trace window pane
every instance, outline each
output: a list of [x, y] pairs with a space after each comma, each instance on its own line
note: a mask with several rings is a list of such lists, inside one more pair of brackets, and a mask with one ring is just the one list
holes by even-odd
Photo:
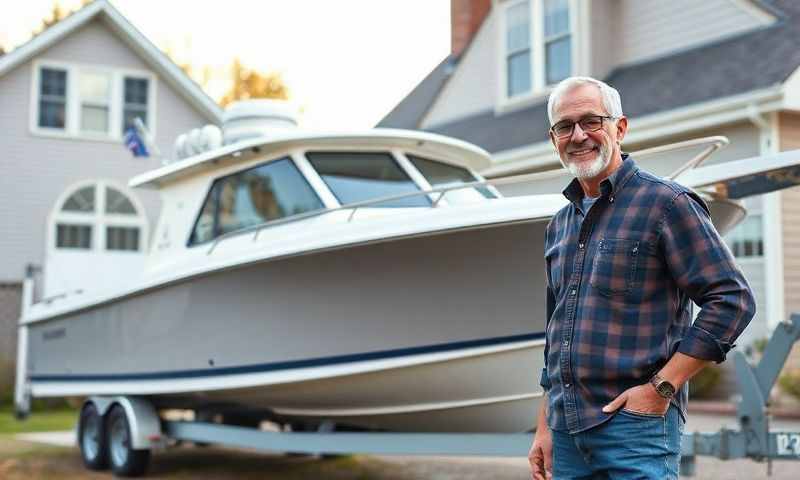
[[547, 84], [553, 84], [569, 76], [571, 71], [571, 60], [570, 35], [551, 42], [546, 45], [546, 62], [547, 66], [546, 77]]
[[531, 75], [530, 54], [528, 50], [511, 56], [507, 59], [507, 81], [508, 97], [512, 97], [531, 90]]
[[508, 53], [512, 53], [518, 50], [527, 49], [530, 45], [530, 32], [529, 7], [528, 2], [524, 2], [508, 9], [506, 13], [506, 41]]
[[40, 93], [43, 95], [52, 96], [65, 97], [66, 93], [66, 71], [56, 69], [44, 68], [41, 70], [40, 85]]
[[750, 215], [735, 228], [725, 235], [725, 239], [736, 258], [754, 258], [763, 256], [763, 240], [762, 215]]
[[39, 113], [38, 124], [41, 127], [56, 128], [65, 128], [66, 90], [66, 71], [62, 70], [43, 68], [40, 73], [40, 86]]
[[148, 79], [125, 78], [124, 83], [124, 100], [126, 104], [133, 104], [146, 105], [147, 103], [148, 89]]
[[[306, 154], [307, 158], [342, 205], [410, 192], [420, 191], [419, 187], [405, 174], [389, 153], [377, 152], [316, 152]], [[406, 207], [429, 206], [431, 202], [425, 194], [376, 204], [373, 207]]]
[[62, 210], [66, 211], [81, 212], [94, 212], [95, 186], [91, 186], [80, 189], [69, 197], [64, 204]]
[[148, 123], [147, 101], [149, 84], [147, 79], [133, 78], [125, 78], [124, 85], [123, 132], [133, 125], [133, 120], [138, 116], [146, 126]]
[[190, 245], [199, 243], [203, 243], [212, 240], [215, 236], [214, 231], [214, 227], [219, 188], [212, 188], [209, 194], [198, 218], [196, 222], [194, 230], [190, 239]]
[[[433, 187], [474, 182], [478, 180], [469, 170], [416, 156], [407, 154], [406, 156], [412, 163], [423, 175]], [[486, 187], [477, 187], [476, 189], [487, 198], [496, 198]]]
[[80, 94], [82, 102], [88, 102], [106, 104], [108, 103], [110, 87], [110, 77], [106, 74], [90, 73], [85, 72], [80, 74]]
[[81, 109], [81, 127], [83, 131], [98, 132], [102, 132], [104, 133], [108, 131], [108, 117], [109, 115], [107, 107], [98, 107], [83, 105]]
[[135, 227], [106, 227], [106, 250], [127, 251], [139, 251], [139, 228]]
[[300, 172], [287, 157], [249, 170], [216, 180], [209, 194], [194, 229], [190, 244], [200, 243], [211, 239], [219, 235], [284, 217], [324, 208], [324, 206]]
[[40, 127], [59, 128], [65, 128], [65, 102], [41, 100], [39, 104], [39, 121], [38, 123]]
[[91, 243], [92, 227], [88, 225], [57, 224], [57, 230], [56, 247], [61, 248], [91, 249]]
[[544, 4], [545, 16], [545, 37], [547, 38], [564, 33], [569, 32], [569, 0], [545, 0]]
[[115, 189], [106, 187], [105, 209], [105, 213], [112, 214], [135, 215], [137, 213], [135, 208], [129, 199], [122, 193]]

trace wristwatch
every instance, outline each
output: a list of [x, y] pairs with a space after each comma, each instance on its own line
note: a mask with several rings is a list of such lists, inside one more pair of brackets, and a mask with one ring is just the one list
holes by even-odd
[[675, 386], [668, 381], [655, 374], [650, 380], [649, 382], [655, 389], [658, 394], [662, 397], [666, 399], [671, 399], [675, 395], [676, 391]]

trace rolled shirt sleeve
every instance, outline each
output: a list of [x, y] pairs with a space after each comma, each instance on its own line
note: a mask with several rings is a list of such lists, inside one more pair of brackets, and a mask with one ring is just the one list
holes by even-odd
[[755, 301], [748, 283], [730, 251], [711, 222], [709, 211], [703, 200], [691, 192], [681, 192], [676, 195], [665, 213], [660, 226], [659, 246], [662, 250], [667, 267], [677, 287], [700, 307], [700, 311], [691, 327], [685, 333], [678, 348], [679, 352], [699, 359], [722, 362], [738, 337], [755, 314]]

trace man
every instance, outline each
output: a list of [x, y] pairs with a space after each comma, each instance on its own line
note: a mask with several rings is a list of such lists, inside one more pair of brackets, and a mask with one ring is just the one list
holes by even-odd
[[[755, 303], [747, 282], [711, 222], [707, 206], [692, 190], [645, 172], [619, 147], [629, 127], [617, 91], [601, 81], [585, 77], [572, 77], [558, 84], [549, 97], [550, 137], [564, 167], [576, 177], [563, 192], [570, 203], [556, 214], [546, 229], [547, 316], [545, 364], [540, 383], [546, 389], [529, 458], [534, 478], [677, 479], [681, 437], [688, 399], [687, 381], [710, 361], [721, 362], [755, 312]], [[691, 323], [691, 301], [701, 307], [695, 322]]]

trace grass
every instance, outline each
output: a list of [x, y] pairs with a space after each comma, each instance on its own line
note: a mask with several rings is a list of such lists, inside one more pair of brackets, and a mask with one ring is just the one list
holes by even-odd
[[74, 428], [78, 417], [78, 411], [72, 408], [62, 407], [55, 409], [33, 411], [27, 419], [20, 421], [15, 418], [13, 408], [9, 406], [4, 406], [0, 408], [0, 435], [32, 432], [59, 431], [70, 430]]
[[[215, 448], [176, 447], [165, 451], [158, 451], [154, 453], [147, 477], [156, 479], [187, 480], [298, 480], [316, 479], [337, 480], [410, 480], [417, 477], [409, 474], [396, 466], [369, 457], [351, 456], [323, 460], [311, 457], [290, 457], [238, 450], [230, 450]], [[85, 469], [76, 448], [53, 447], [21, 441], [12, 435], [0, 435], [0, 480], [90, 480], [111, 479], [109, 472], [92, 472]]]

